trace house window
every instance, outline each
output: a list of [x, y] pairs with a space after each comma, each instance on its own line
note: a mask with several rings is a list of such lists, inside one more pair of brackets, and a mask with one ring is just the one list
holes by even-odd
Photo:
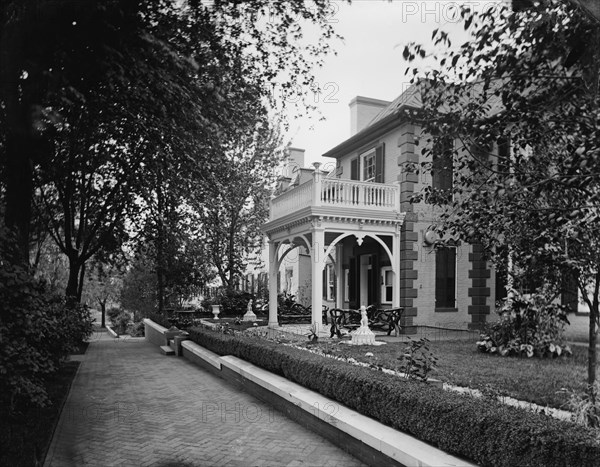
[[374, 181], [375, 177], [375, 168], [376, 164], [375, 157], [375, 149], [366, 154], [362, 155], [363, 177], [363, 181]]
[[384, 152], [385, 146], [383, 143], [378, 146], [370, 149], [351, 161], [351, 180], [360, 180], [369, 182], [384, 183]]
[[451, 201], [452, 197], [453, 181], [453, 141], [449, 138], [435, 138], [433, 150], [432, 177], [432, 189], [436, 192], [436, 196], [440, 196], [447, 201]]
[[440, 248], [436, 250], [436, 266], [435, 289], [435, 305], [436, 309], [441, 308], [455, 308], [456, 304], [456, 247], [447, 247], [445, 248]]
[[393, 272], [391, 267], [382, 267], [381, 270], [382, 279], [381, 280], [381, 302], [386, 304], [392, 303], [393, 297]]
[[325, 267], [323, 278], [324, 279], [323, 288], [323, 298], [329, 301], [335, 300], [335, 273], [333, 264], [329, 263]]

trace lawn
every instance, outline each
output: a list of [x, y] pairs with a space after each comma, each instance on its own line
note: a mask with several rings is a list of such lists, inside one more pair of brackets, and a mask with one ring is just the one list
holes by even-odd
[[[503, 357], [479, 352], [473, 341], [457, 340], [431, 342], [429, 347], [438, 360], [436, 369], [430, 377], [458, 386], [468, 387], [536, 403], [540, 405], [567, 409], [568, 394], [560, 389], [567, 389], [582, 392], [586, 391], [587, 359], [587, 349], [581, 345], [573, 347], [573, 356], [550, 359]], [[336, 340], [326, 340], [315, 345], [324, 352], [393, 369], [399, 369], [398, 356], [403, 355], [406, 343], [392, 342], [379, 346], [351, 346]], [[366, 356], [370, 352], [374, 356]]]

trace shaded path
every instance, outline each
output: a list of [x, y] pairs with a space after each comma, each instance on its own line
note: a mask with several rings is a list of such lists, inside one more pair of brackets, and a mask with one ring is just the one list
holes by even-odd
[[96, 333], [87, 351], [63, 411], [44, 465], [49, 466], [151, 466], [253, 466], [347, 466], [362, 465], [359, 461], [322, 438], [290, 420], [261, 401], [233, 387], [182, 358], [162, 356], [158, 348], [141, 340], [114, 340], [105, 333]]

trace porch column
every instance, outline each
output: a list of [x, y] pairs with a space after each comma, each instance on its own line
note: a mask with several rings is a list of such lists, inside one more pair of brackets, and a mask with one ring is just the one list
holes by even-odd
[[278, 327], [277, 310], [277, 297], [278, 293], [277, 288], [277, 277], [279, 268], [277, 250], [278, 252], [278, 244], [273, 241], [268, 241], [269, 261], [269, 312], [268, 327]]
[[344, 283], [343, 256], [343, 244], [339, 243], [336, 246], [336, 261], [335, 265], [336, 281], [336, 307], [341, 309], [342, 307], [343, 309], [345, 284]]
[[311, 267], [312, 283], [312, 300], [311, 304], [312, 310], [312, 318], [311, 322], [316, 325], [319, 331], [322, 329], [322, 305], [323, 283], [322, 279], [324, 247], [324, 229], [320, 227], [316, 227], [312, 229]]
[[402, 279], [400, 276], [400, 269], [401, 271], [400, 263], [401, 259], [400, 250], [400, 233], [398, 227], [393, 237], [392, 242], [392, 256], [391, 260], [394, 267], [392, 268], [394, 277], [393, 276], [392, 303], [392, 307], [396, 308], [400, 306], [400, 282]]

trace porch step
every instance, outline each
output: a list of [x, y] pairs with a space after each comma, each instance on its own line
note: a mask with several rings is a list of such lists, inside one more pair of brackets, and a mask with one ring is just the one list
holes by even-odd
[[161, 351], [167, 356], [174, 355], [175, 355], [175, 351], [169, 346], [160, 346]]

